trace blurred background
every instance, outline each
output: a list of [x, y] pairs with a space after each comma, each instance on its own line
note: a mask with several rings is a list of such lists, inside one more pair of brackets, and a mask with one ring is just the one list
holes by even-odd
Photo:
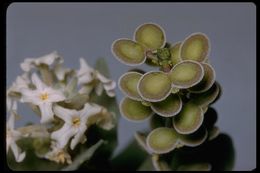
[[[222, 132], [227, 134], [232, 138], [235, 150], [235, 161], [234, 170], [253, 170], [256, 166], [256, 6], [252, 3], [13, 3], [8, 7], [6, 24], [7, 30], [7, 65], [7, 88], [22, 72], [19, 64], [27, 57], [39, 57], [55, 50], [64, 58], [66, 67], [79, 69], [79, 58], [83, 57], [93, 67], [97, 58], [104, 57], [108, 63], [111, 79], [116, 80], [125, 72], [131, 68], [122, 64], [114, 58], [111, 52], [111, 45], [114, 40], [120, 38], [132, 38], [136, 27], [146, 22], [153, 22], [162, 26], [165, 30], [168, 42], [173, 43], [182, 40], [193, 32], [202, 32], [208, 35], [211, 41], [211, 51], [209, 57], [211, 63], [216, 71], [216, 79], [223, 88], [223, 96], [212, 106], [218, 111], [218, 119], [216, 124]], [[147, 122], [139, 123], [132, 123], [120, 117], [118, 133], [119, 144], [114, 154], [119, 153], [133, 137], [135, 131], [148, 128]], [[22, 115], [22, 119], [16, 122], [17, 127], [21, 126], [30, 121], [39, 122], [39, 119], [27, 106], [20, 104], [17, 111]], [[117, 87], [116, 94], [118, 103], [124, 96]], [[146, 65], [142, 65], [137, 67], [144, 70], [154, 69]]]

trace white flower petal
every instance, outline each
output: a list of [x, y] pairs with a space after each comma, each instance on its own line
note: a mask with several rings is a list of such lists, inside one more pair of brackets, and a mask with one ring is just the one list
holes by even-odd
[[108, 83], [104, 84], [105, 91], [106, 90], [111, 90], [115, 89], [116, 85], [116, 82], [115, 81], [111, 81]]
[[87, 73], [92, 73], [94, 71], [93, 68], [91, 68], [83, 58], [80, 58], [79, 62], [80, 60], [80, 70], [78, 71], [78, 75], [81, 75]]
[[82, 138], [84, 138], [84, 134], [87, 128], [87, 126], [86, 125], [82, 125], [79, 129], [77, 133], [73, 138], [71, 141], [70, 146], [70, 147], [73, 151], [74, 149], [78, 143], [82, 141]]
[[17, 162], [21, 162], [25, 157], [26, 153], [25, 155], [25, 152], [21, 153], [21, 149], [18, 147], [16, 143], [12, 143], [10, 147], [11, 147], [12, 150], [14, 155]]
[[82, 119], [83, 122], [87, 122], [87, 119], [91, 116], [95, 115], [102, 111], [102, 107], [96, 104], [91, 104], [87, 103], [83, 106], [85, 107], [80, 111], [80, 114], [79, 114]]
[[41, 103], [42, 102], [39, 96], [40, 96], [39, 92], [35, 90], [31, 90], [26, 88], [22, 88], [24, 89], [21, 89], [21, 95], [22, 93], [21, 102], [29, 102], [33, 103], [37, 105]]
[[107, 83], [111, 81], [111, 80], [107, 78], [103, 75], [101, 73], [97, 72], [97, 74], [96, 74], [98, 79], [103, 83]]
[[71, 109], [67, 109], [57, 105], [55, 105], [53, 109], [54, 112], [56, 116], [57, 116], [66, 122], [67, 124], [71, 124], [71, 123], [73, 116], [78, 114], [76, 110]]
[[61, 65], [63, 64], [57, 64], [54, 68], [54, 72], [55, 74], [59, 81], [60, 80], [61, 81], [65, 79], [66, 74], [70, 72], [71, 70], [67, 68], [65, 68]]
[[109, 97], [115, 97], [115, 91], [113, 90], [109, 90], [107, 91], [106, 92]]
[[71, 126], [65, 123], [63, 127], [60, 129], [56, 131], [51, 134], [51, 138], [57, 141], [57, 145], [61, 148], [64, 148], [67, 144], [72, 136], [74, 136], [76, 132], [75, 130], [76, 129]]
[[65, 100], [66, 98], [63, 93], [57, 90], [55, 90], [50, 88], [45, 92], [48, 93], [48, 102], [57, 102]]
[[56, 52], [58, 51], [54, 51], [50, 53], [36, 59], [34, 59], [34, 61], [36, 65], [45, 64], [49, 66], [50, 65], [51, 65], [56, 62], [60, 63], [63, 62], [63, 58]]
[[94, 87], [93, 85], [83, 85], [85, 86], [81, 86], [83, 87], [79, 89], [79, 93], [82, 94], [90, 94], [92, 91]]
[[14, 111], [11, 111], [11, 112], [7, 121], [7, 129], [13, 130], [14, 128], [15, 119], [15, 115]]
[[96, 87], [95, 86], [95, 91], [98, 96], [100, 96], [101, 95], [103, 91], [103, 87], [102, 83], [98, 83]]
[[94, 71], [86, 62], [83, 58], [80, 58], [80, 68], [77, 72], [78, 82], [79, 84], [90, 83], [94, 78]]
[[43, 123], [47, 123], [53, 120], [54, 118], [54, 114], [52, 110], [52, 104], [50, 103], [43, 103], [39, 105], [39, 106], [41, 113], [41, 118], [40, 122]]
[[31, 70], [34, 66], [32, 63], [34, 62], [34, 59], [32, 58], [26, 58], [23, 63], [20, 64], [21, 69], [27, 72]]
[[87, 84], [93, 81], [94, 78], [93, 77], [91, 74], [92, 73], [86, 73], [82, 75], [79, 75], [78, 78], [78, 83], [79, 85], [83, 84]]
[[33, 73], [32, 76], [32, 82], [36, 87], [38, 90], [43, 90], [44, 88], [48, 88], [47, 87], [40, 79], [37, 74]]

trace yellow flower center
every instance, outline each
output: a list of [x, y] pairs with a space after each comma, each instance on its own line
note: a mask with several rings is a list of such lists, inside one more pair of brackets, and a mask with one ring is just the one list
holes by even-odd
[[49, 96], [48, 93], [43, 93], [40, 95], [40, 99], [43, 101], [47, 100]]
[[72, 122], [73, 126], [78, 127], [80, 124], [80, 118], [76, 117], [75, 116], [72, 120]]

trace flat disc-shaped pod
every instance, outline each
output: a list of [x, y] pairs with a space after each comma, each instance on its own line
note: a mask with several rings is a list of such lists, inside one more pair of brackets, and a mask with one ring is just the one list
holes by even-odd
[[139, 65], [145, 62], [145, 51], [143, 47], [139, 44], [129, 39], [117, 39], [119, 40], [115, 40], [112, 45], [112, 52], [115, 57], [116, 58], [121, 62], [125, 64], [130, 66]]
[[137, 72], [128, 72], [124, 74], [119, 78], [118, 84], [119, 88], [125, 95], [134, 100], [140, 101], [142, 100], [139, 94], [138, 93], [137, 89], [137, 85], [139, 81], [142, 76], [142, 74]]
[[142, 99], [151, 102], [158, 102], [164, 100], [171, 92], [171, 81], [167, 74], [163, 72], [159, 71], [150, 71], [152, 72], [145, 73], [141, 78], [139, 81], [138, 86], [137, 85], [138, 92]]
[[203, 67], [204, 71], [204, 75], [202, 80], [196, 85], [188, 89], [191, 92], [195, 93], [199, 93], [207, 91], [214, 83], [215, 79], [215, 71], [212, 66], [206, 63], [201, 63]]
[[191, 101], [202, 107], [208, 106], [209, 105], [214, 102], [217, 97], [218, 97], [220, 89], [219, 91], [219, 85], [215, 82], [211, 87], [211, 88], [206, 91], [202, 93], [196, 93], [196, 94], [194, 93], [190, 94], [190, 97]]
[[198, 130], [191, 134], [186, 135], [182, 135], [180, 134], [179, 136], [180, 142], [187, 146], [193, 147], [197, 146], [201, 144], [207, 139], [208, 133], [205, 127], [203, 126], [201, 126]]
[[146, 139], [146, 143], [150, 151], [151, 149], [152, 153], [158, 154], [162, 154], [167, 153], [171, 151], [176, 147], [178, 140], [178, 135], [174, 129], [173, 128], [162, 127], [155, 129], [149, 133], [149, 134]]
[[209, 129], [208, 130], [208, 134], [209, 132], [208, 136], [208, 140], [212, 140], [216, 138], [220, 133], [220, 131], [218, 127], [216, 126], [213, 127]]
[[171, 60], [172, 64], [174, 65], [182, 61], [182, 59], [180, 57], [180, 50], [181, 42], [178, 42], [175, 44], [171, 47], [170, 46]]
[[164, 30], [158, 25], [153, 23], [145, 23], [147, 24], [143, 24], [138, 27], [137, 28], [134, 34], [134, 37], [136, 41], [137, 42], [144, 46], [146, 49], [150, 50], [154, 50], [160, 48], [161, 48], [165, 45], [166, 41], [166, 38]]
[[185, 60], [175, 65], [168, 74], [172, 82], [172, 86], [178, 88], [184, 89], [192, 87], [199, 83], [203, 78], [204, 74], [204, 70], [202, 65], [199, 63], [195, 61], [189, 60]]
[[123, 117], [130, 121], [132, 121], [137, 122], [142, 121], [150, 117], [153, 113], [153, 112], [150, 107], [146, 106], [144, 106], [141, 102], [133, 100], [129, 98], [125, 97], [125, 99], [124, 97], [120, 103], [120, 112]]
[[205, 60], [209, 53], [210, 47], [209, 39], [208, 38], [205, 34], [201, 33], [194, 33], [187, 37], [183, 42], [180, 49], [180, 56], [182, 60], [192, 60], [200, 62], [206, 61]]
[[173, 125], [177, 132], [181, 134], [190, 134], [195, 132], [202, 124], [204, 116], [203, 115], [203, 111], [201, 107], [197, 105], [192, 103], [193, 102], [189, 102], [185, 104], [184, 104], [180, 113], [173, 118]]
[[157, 154], [153, 154], [152, 157], [152, 161], [153, 167], [154, 167], [156, 171], [171, 171], [171, 169], [167, 162], [163, 160], [161, 160], [163, 159], [159, 157], [161, 156]]
[[177, 94], [170, 94], [165, 100], [158, 102], [154, 102], [151, 107], [154, 112], [161, 116], [166, 117], [171, 117], [179, 113], [182, 107], [182, 101], [179, 95]]
[[194, 163], [184, 164], [179, 166], [176, 171], [210, 171], [212, 168], [211, 164], [206, 162], [200, 162], [198, 163]]

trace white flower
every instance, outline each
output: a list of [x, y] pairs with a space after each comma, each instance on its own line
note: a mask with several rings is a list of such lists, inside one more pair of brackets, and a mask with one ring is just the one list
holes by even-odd
[[61, 81], [65, 79], [65, 77], [68, 73], [72, 72], [72, 70], [68, 68], [65, 68], [61, 65], [63, 64], [58, 63], [60, 64], [56, 64], [54, 68], [54, 72], [57, 78], [57, 79]]
[[14, 155], [17, 162], [20, 162], [25, 158], [26, 154], [25, 152], [21, 152], [21, 150], [15, 142], [23, 137], [20, 132], [14, 129], [15, 118], [16, 114], [17, 106], [18, 105], [14, 104], [11, 111], [10, 115], [7, 121], [6, 128], [6, 153], [8, 153], [10, 147]]
[[13, 82], [11, 86], [8, 90], [10, 92], [21, 92], [19, 91], [23, 88], [28, 88], [29, 83], [30, 85], [30, 80], [28, 74], [29, 73], [24, 73], [23, 75], [19, 76], [17, 76], [16, 80]]
[[95, 89], [96, 94], [100, 96], [102, 93], [104, 88], [108, 96], [113, 97], [115, 96], [115, 94], [114, 90], [116, 86], [116, 82], [107, 78], [99, 72], [90, 67], [87, 63], [83, 58], [80, 58], [80, 68], [77, 72], [78, 81], [79, 85], [83, 85], [79, 92], [82, 93], [89, 93], [93, 90], [91, 89]]
[[22, 97], [21, 101], [24, 102], [29, 102], [39, 106], [41, 113], [41, 123], [51, 122], [49, 121], [53, 120], [53, 118], [52, 103], [53, 103], [65, 100], [66, 99], [63, 93], [50, 87], [49, 87], [43, 83], [35, 73], [33, 74], [32, 75], [32, 82], [36, 87], [36, 89], [34, 90], [29, 89], [25, 88], [21, 89]]
[[87, 121], [93, 116], [101, 112], [103, 108], [95, 104], [92, 104], [86, 103], [83, 109], [79, 111], [70, 109], [66, 109], [57, 105], [54, 106], [54, 109], [55, 115], [64, 120], [64, 124], [63, 127], [56, 131], [51, 134], [51, 138], [55, 140], [59, 145], [60, 148], [64, 148], [67, 144], [69, 140], [73, 137], [70, 144], [70, 148], [73, 150], [78, 143], [82, 141], [82, 143], [86, 141], [86, 138], [84, 134], [87, 129]]
[[71, 158], [71, 157], [67, 151], [67, 150], [63, 148], [59, 148], [56, 144], [57, 143], [51, 143], [53, 144], [51, 146], [52, 150], [46, 153], [44, 157], [49, 160], [54, 161], [59, 164], [60, 163], [64, 164], [66, 162], [67, 164], [71, 164], [72, 163]]
[[14, 103], [15, 102], [20, 99], [18, 94], [22, 88], [28, 88], [28, 86], [30, 82], [28, 75], [28, 73], [24, 73], [23, 75], [19, 76], [17, 76], [16, 80], [12, 83], [11, 87], [8, 88], [6, 92], [6, 101], [7, 111], [10, 111], [12, 106]]
[[36, 68], [34, 67], [41, 65], [39, 64], [44, 64], [49, 66], [55, 63], [56, 62], [61, 63], [63, 62], [63, 58], [56, 52], [58, 51], [55, 51], [53, 52], [38, 58], [26, 58], [23, 63], [20, 64], [22, 65], [20, 65], [22, 69], [23, 70], [27, 72], [31, 70], [32, 68]]

